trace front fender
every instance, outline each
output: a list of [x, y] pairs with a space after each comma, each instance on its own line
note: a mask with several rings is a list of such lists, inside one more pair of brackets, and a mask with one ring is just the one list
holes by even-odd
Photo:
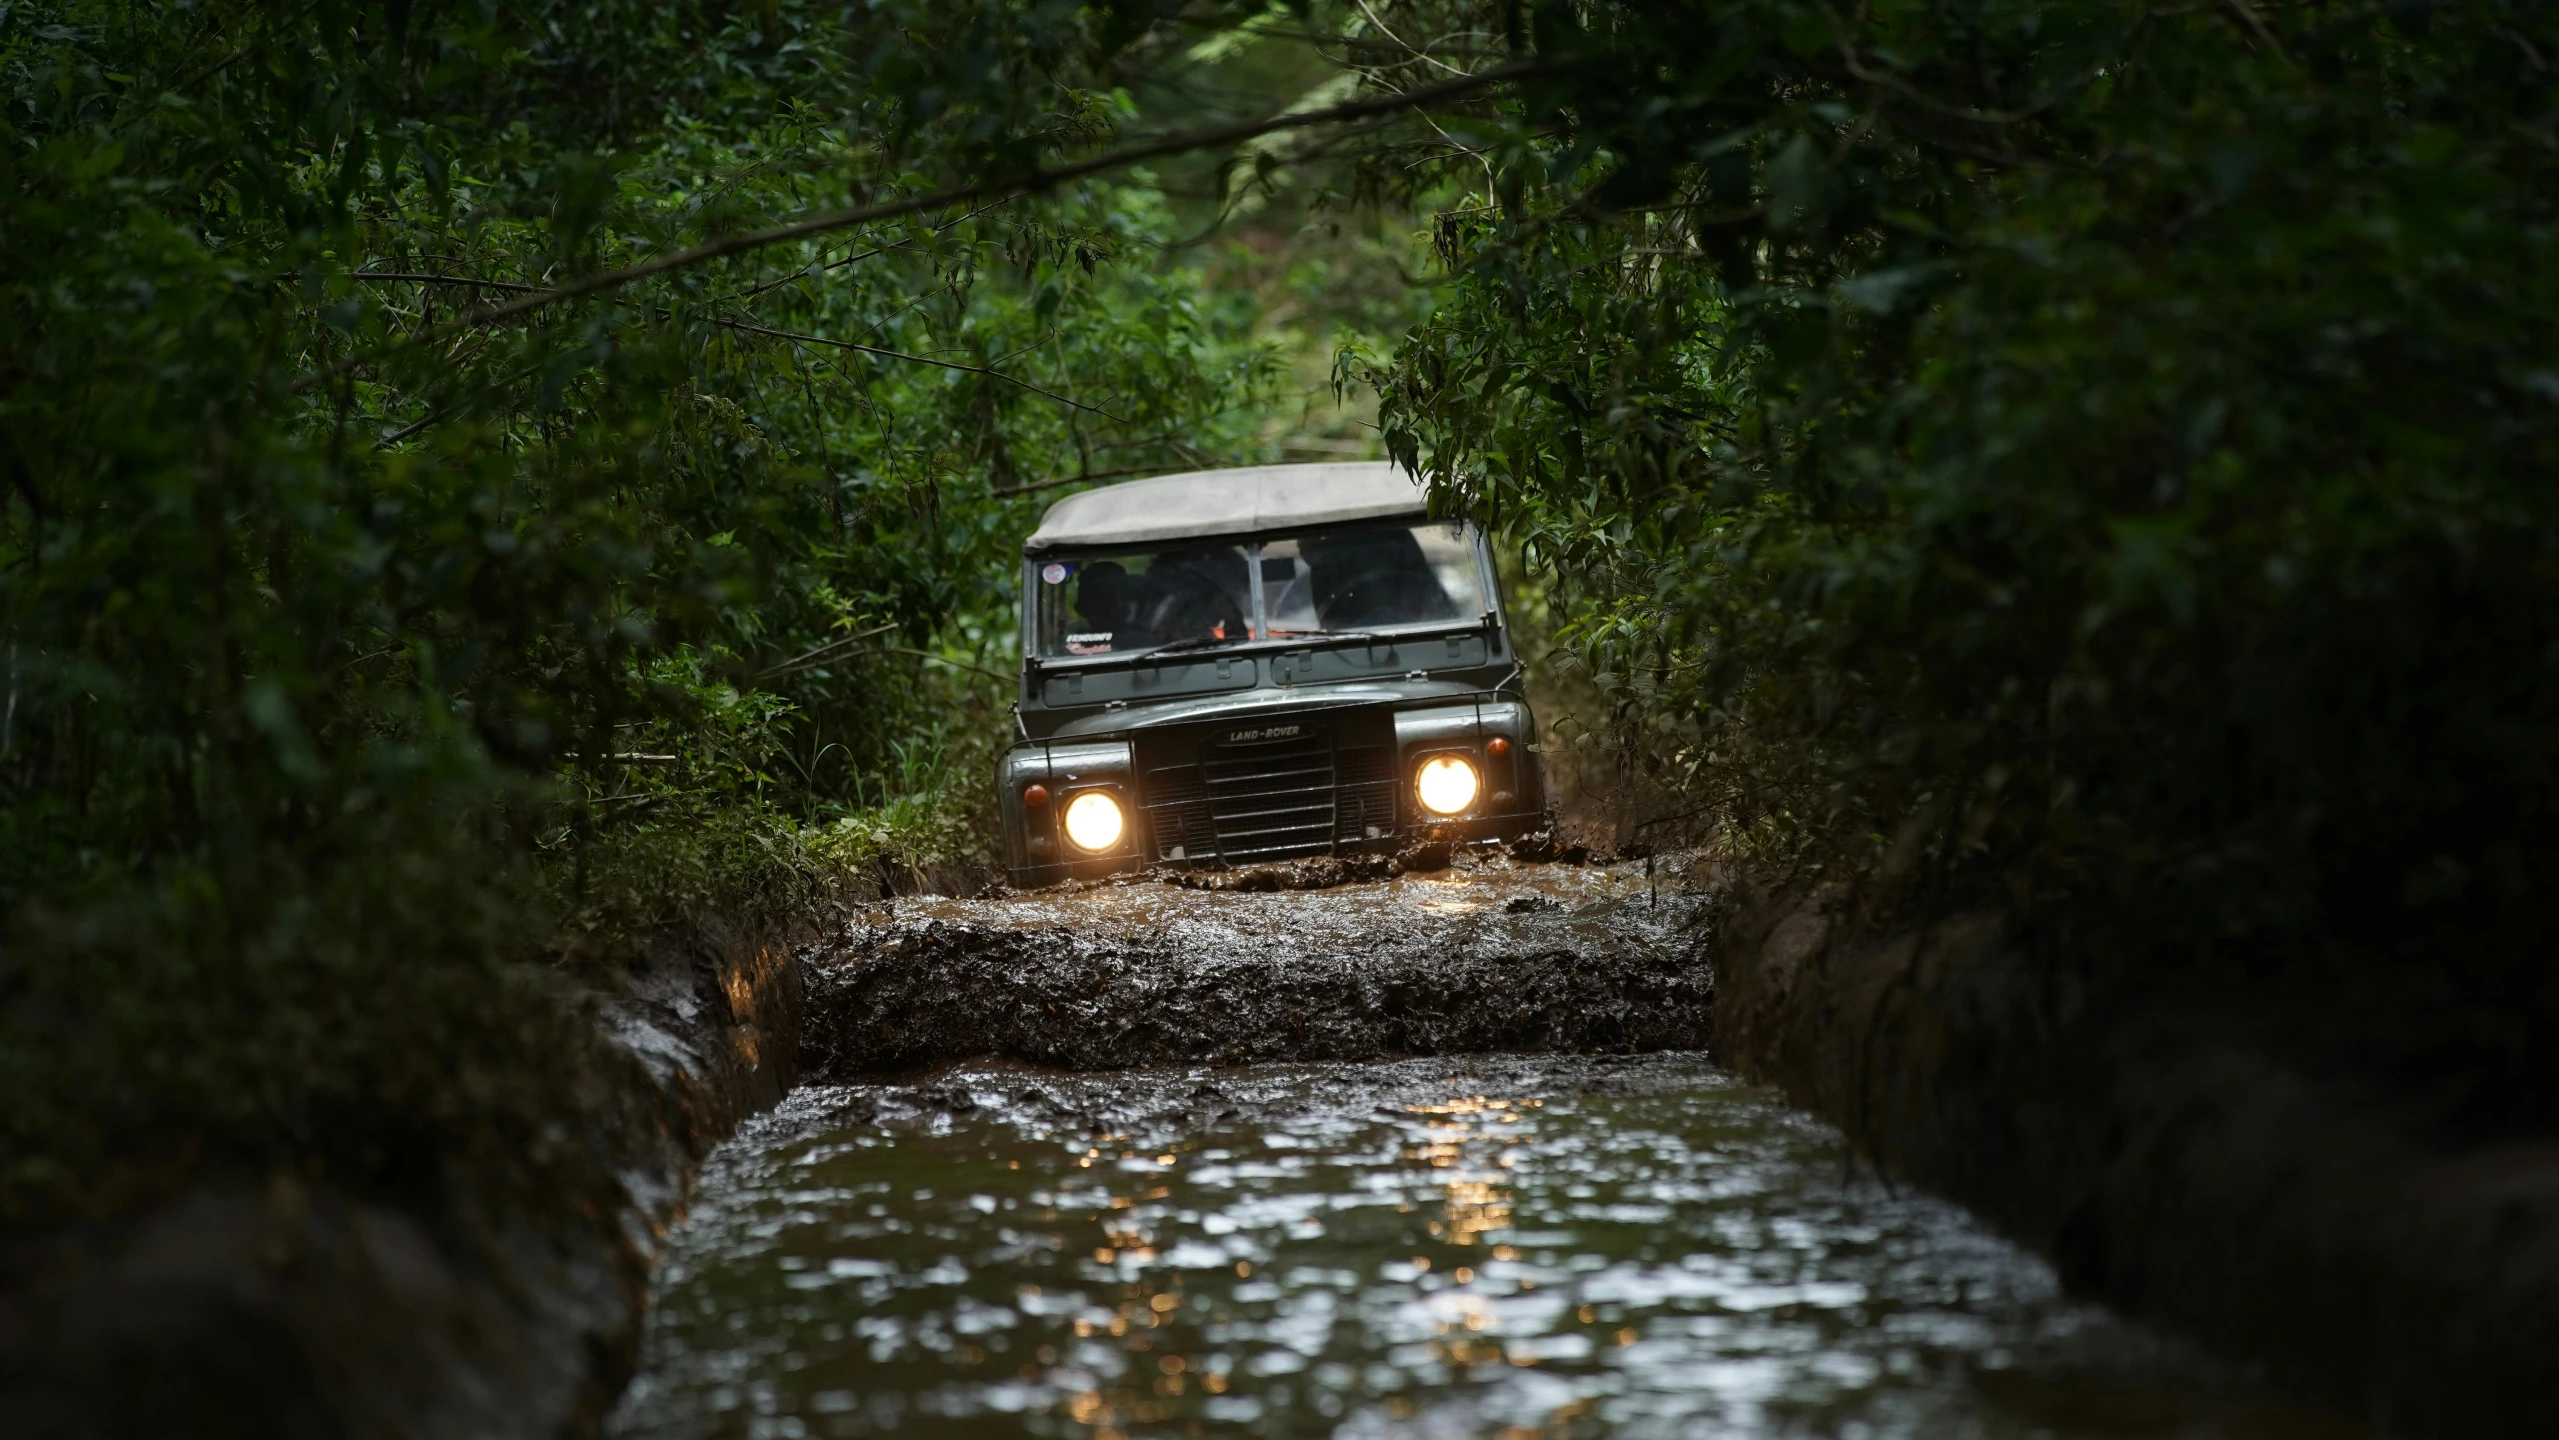
[[[1083, 739], [1068, 741], [1032, 741], [1015, 744], [998, 760], [996, 782], [1004, 835], [1004, 860], [1018, 884], [1046, 884], [1062, 879], [1108, 874], [1127, 868], [1146, 852], [1141, 808], [1137, 802], [1133, 746], [1125, 739]], [[1127, 822], [1119, 846], [1099, 856], [1074, 851], [1063, 835], [1058, 819], [1074, 796], [1094, 788], [1109, 791], [1121, 802]], [[1026, 803], [1025, 792], [1035, 784], [1047, 790], [1047, 803], [1036, 808]]]
[[[1458, 752], [1477, 765], [1484, 778], [1484, 792], [1478, 808], [1460, 819], [1493, 820], [1537, 815], [1543, 810], [1542, 773], [1535, 750], [1539, 730], [1526, 702], [1497, 694], [1458, 704], [1431, 705], [1399, 711], [1395, 717], [1396, 739], [1406, 782], [1424, 757], [1439, 752]], [[1507, 742], [1500, 756], [1491, 753], [1496, 738]]]

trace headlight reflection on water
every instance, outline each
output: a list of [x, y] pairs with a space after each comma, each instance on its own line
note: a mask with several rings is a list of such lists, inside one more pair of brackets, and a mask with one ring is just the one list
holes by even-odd
[[624, 1440], [703, 1440], [732, 1433], [880, 1436], [910, 1430], [1176, 1440], [1190, 1434], [1390, 1440], [1409, 1435], [1652, 1435], [2105, 1436], [2103, 1418], [2130, 1401], [2164, 1416], [2159, 1429], [2242, 1437], [2311, 1434], [2245, 1386], [2063, 1294], [2050, 1271], [1940, 1201], [1840, 1176], [1841, 1137], [1689, 1054], [1588, 1062], [1476, 1056], [1391, 1063], [1063, 1074], [978, 1065], [918, 1086], [810, 1087], [720, 1150], [672, 1247], [641, 1374], [615, 1420]]

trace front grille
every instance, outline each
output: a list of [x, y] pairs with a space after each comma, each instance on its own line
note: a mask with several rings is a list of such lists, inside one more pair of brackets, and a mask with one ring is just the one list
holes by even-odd
[[1399, 769], [1390, 709], [1358, 705], [1305, 715], [1263, 715], [1165, 726], [1138, 732], [1135, 747], [1146, 840], [1158, 862], [1243, 864], [1362, 848], [1394, 836], [1400, 800]]
[[1224, 744], [1207, 748], [1199, 765], [1219, 854], [1231, 864], [1327, 853], [1333, 848], [1336, 828], [1335, 763], [1330, 735], [1315, 732], [1276, 740]]
[[1196, 762], [1149, 768], [1145, 773], [1141, 792], [1158, 861], [1207, 861], [1218, 855], [1216, 828], [1200, 766]]
[[1394, 749], [1386, 744], [1343, 748], [1337, 756], [1337, 813], [1336, 838], [1343, 846], [1354, 846], [1394, 835], [1398, 801]]

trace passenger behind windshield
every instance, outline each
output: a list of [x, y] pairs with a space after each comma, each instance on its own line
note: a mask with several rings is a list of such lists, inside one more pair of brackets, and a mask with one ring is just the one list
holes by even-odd
[[[1171, 646], [1191, 648], [1257, 639], [1382, 630], [1471, 619], [1487, 608], [1473, 539], [1461, 524], [1388, 524], [1357, 526], [1243, 544], [1188, 543], [1168, 548], [1037, 562], [1032, 579], [1040, 655], [1053, 656], [1125, 654]], [[1261, 566], [1263, 614], [1253, 625], [1252, 569]]]
[[1040, 567], [1038, 613], [1044, 655], [1094, 655], [1150, 649], [1169, 644], [1247, 639], [1250, 571], [1243, 546], [1204, 545], [1079, 560], [1050, 561]]

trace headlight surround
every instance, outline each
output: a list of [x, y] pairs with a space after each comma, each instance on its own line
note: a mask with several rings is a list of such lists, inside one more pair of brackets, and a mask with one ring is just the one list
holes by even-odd
[[1451, 754], [1430, 756], [1416, 769], [1414, 782], [1415, 796], [1422, 808], [1439, 817], [1454, 817], [1472, 807], [1481, 791], [1481, 776], [1476, 766], [1465, 758]]
[[1117, 799], [1105, 791], [1089, 790], [1076, 795], [1064, 808], [1063, 825], [1070, 842], [1087, 853], [1101, 853], [1117, 847], [1126, 832], [1125, 810]]

